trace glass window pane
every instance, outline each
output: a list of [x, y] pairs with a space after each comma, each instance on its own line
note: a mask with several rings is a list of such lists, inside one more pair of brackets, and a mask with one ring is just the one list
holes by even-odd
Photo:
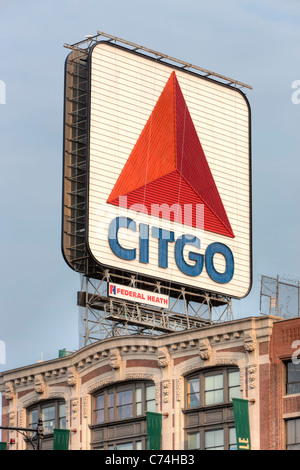
[[146, 401], [155, 399], [155, 386], [150, 386], [146, 387]]
[[235, 371], [233, 372], [229, 372], [228, 376], [229, 386], [229, 387], [233, 387], [241, 385], [240, 384], [240, 373], [239, 371]]
[[102, 394], [100, 397], [99, 395], [96, 399], [96, 409], [103, 409], [104, 407], [104, 397]]
[[223, 402], [223, 374], [217, 374], [219, 375], [210, 376], [206, 376], [205, 379], [205, 405], [211, 405], [221, 403]]
[[141, 402], [142, 400], [142, 392], [140, 388], [139, 388], [137, 389], [136, 390], [136, 402]]
[[109, 421], [113, 421], [114, 419], [114, 393], [109, 393], [108, 396], [108, 419]]
[[208, 450], [224, 450], [224, 433], [222, 429], [221, 430], [207, 431], [205, 433], [205, 449]]
[[136, 444], [136, 450], [142, 450], [142, 442], [141, 441], [137, 441]]
[[291, 394], [300, 393], [300, 365], [291, 362], [287, 364], [287, 394]]
[[200, 404], [200, 394], [198, 393], [196, 394], [190, 394], [188, 397], [188, 407], [198, 407]]
[[101, 395], [96, 397], [95, 410], [95, 416], [94, 414], [95, 423], [103, 423], [104, 421], [104, 395]]
[[219, 375], [207, 376], [205, 378], [205, 389], [206, 391], [218, 389], [223, 388], [223, 374], [217, 374]]
[[232, 401], [233, 398], [240, 398], [240, 386], [236, 387], [233, 387], [229, 389], [229, 401]]
[[200, 406], [200, 385], [199, 378], [193, 378], [188, 381], [188, 407], [196, 407]]
[[44, 433], [47, 434], [52, 433], [55, 426], [55, 406], [46, 406], [42, 408], [42, 418], [44, 429]]
[[152, 401], [148, 401], [147, 404], [147, 410], [145, 411], [156, 412], [156, 405], [155, 400], [150, 400]]
[[126, 391], [118, 392], [117, 395], [118, 419], [124, 419], [129, 418], [133, 416], [133, 390], [128, 390]]
[[133, 442], [128, 442], [130, 443], [118, 444], [117, 446], [117, 450], [133, 450]]
[[33, 410], [32, 412], [31, 410], [29, 421], [29, 425], [32, 426], [36, 426], [38, 422], [38, 412], [37, 410]]
[[205, 394], [205, 405], [211, 405], [218, 404], [223, 402], [223, 390], [215, 390], [217, 391], [213, 391], [207, 392]]
[[200, 391], [200, 385], [199, 378], [193, 378], [195, 379], [190, 379], [188, 382], [188, 393], [195, 393]]
[[198, 432], [194, 433], [188, 434], [188, 448], [189, 450], [196, 449], [200, 449], [200, 434], [201, 433]]
[[59, 403], [59, 428], [62, 429], [66, 429], [66, 405], [65, 403], [61, 403], [60, 405]]
[[229, 450], [237, 450], [236, 437], [236, 432], [235, 428], [229, 428]]
[[132, 390], [128, 390], [126, 391], [118, 392], [117, 395], [117, 405], [120, 406], [128, 405], [133, 403], [133, 392]]

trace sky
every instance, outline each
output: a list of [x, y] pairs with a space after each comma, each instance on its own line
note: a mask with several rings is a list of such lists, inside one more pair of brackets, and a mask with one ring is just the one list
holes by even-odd
[[68, 267], [61, 254], [61, 227], [64, 63], [69, 51], [64, 45], [78, 42], [99, 30], [158, 51], [251, 85], [253, 90], [245, 90], [252, 109], [253, 245], [253, 289], [246, 299], [234, 302], [234, 318], [259, 315], [260, 275], [300, 280], [300, 258], [299, 254], [300, 222], [299, 214], [300, 200], [299, 184], [300, 178], [300, 91], [299, 49], [300, 39], [300, 0], [195, 0], [116, 0], [112, 2], [101, 0], [79, 0], [46, 1], [0, 0], [0, 40], [1, 46], [0, 79], [1, 192], [0, 205], [2, 228], [1, 232], [0, 359], [0, 372], [58, 357], [58, 349], [77, 350], [79, 346], [77, 292], [80, 288], [80, 276]]

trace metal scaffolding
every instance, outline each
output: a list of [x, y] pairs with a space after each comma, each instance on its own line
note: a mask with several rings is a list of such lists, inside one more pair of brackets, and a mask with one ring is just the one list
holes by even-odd
[[158, 282], [146, 283], [133, 276], [127, 277], [114, 274], [105, 269], [102, 277], [97, 279], [82, 275], [81, 284], [81, 289], [78, 293], [78, 305], [80, 309], [80, 341], [82, 347], [95, 341], [116, 336], [133, 335], [155, 335], [198, 328], [215, 323], [232, 320], [233, 316], [231, 299], [209, 293], [191, 293], [185, 288], [178, 289], [173, 287], [169, 287], [170, 305], [168, 309], [159, 308], [135, 302], [108, 297], [108, 282], [121, 282], [124, 286], [133, 287], [151, 288], [151, 292], [167, 294], [167, 289]]

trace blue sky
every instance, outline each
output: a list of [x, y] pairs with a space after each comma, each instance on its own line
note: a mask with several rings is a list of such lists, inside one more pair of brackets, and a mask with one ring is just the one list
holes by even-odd
[[60, 249], [61, 224], [64, 61], [69, 51], [62, 46], [66, 43], [75, 43], [100, 30], [253, 85], [253, 91], [246, 91], [252, 110], [253, 214], [254, 283], [251, 295], [234, 304], [234, 318], [259, 314], [259, 278], [261, 274], [300, 279], [299, 240], [300, 236], [299, 205], [300, 106], [292, 103], [292, 83], [299, 79], [300, 5], [298, 0], [226, 0], [188, 0], [184, 2], [175, 0], [117, 0], [113, 2], [87, 0], [83, 3], [77, 0], [43, 1], [0, 0], [0, 23], [1, 53], [0, 80], [6, 83], [6, 104], [0, 104], [1, 163], [2, 169], [0, 208], [2, 225], [1, 236], [1, 255], [0, 338], [6, 345], [6, 364], [0, 364], [0, 372], [36, 362], [43, 356], [44, 361], [58, 356], [58, 349], [74, 350], [78, 348], [78, 313], [75, 294], [80, 287], [80, 278], [64, 262]]

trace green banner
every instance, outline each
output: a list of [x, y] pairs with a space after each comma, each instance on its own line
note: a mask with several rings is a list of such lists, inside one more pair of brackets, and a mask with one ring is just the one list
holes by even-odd
[[248, 400], [237, 398], [233, 398], [233, 404], [235, 424], [237, 443], [237, 450], [251, 450], [250, 431], [249, 418], [249, 414], [248, 407], [249, 409], [249, 404]]
[[147, 418], [147, 450], [160, 450], [161, 448], [161, 441], [162, 419], [162, 414], [158, 413], [151, 412], [147, 412], [146, 414]]
[[0, 450], [7, 450], [7, 442], [0, 442]]
[[68, 450], [69, 446], [69, 440], [70, 430], [58, 429], [54, 429], [53, 449], [54, 450]]

